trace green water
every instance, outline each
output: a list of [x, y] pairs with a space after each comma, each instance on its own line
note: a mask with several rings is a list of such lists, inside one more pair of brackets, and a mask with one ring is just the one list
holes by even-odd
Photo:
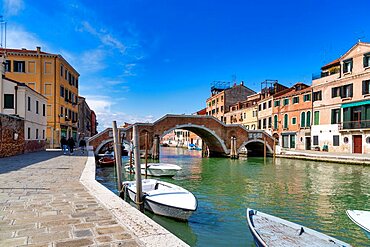
[[[175, 148], [162, 148], [160, 161], [179, 165], [184, 169], [173, 178], [167, 178], [163, 180], [179, 185], [194, 193], [198, 200], [198, 209], [186, 223], [147, 213], [147, 215], [176, 235], [191, 246], [255, 246], [246, 222], [246, 211], [248, 207], [292, 221], [322, 232], [356, 246], [370, 246], [370, 240], [360, 228], [349, 220], [345, 213], [346, 209], [370, 210], [370, 167], [284, 159], [279, 159], [273, 164], [272, 159], [268, 159], [266, 163], [260, 158], [253, 158], [234, 160], [222, 158], [201, 158], [199, 151], [188, 150]], [[114, 168], [98, 168], [97, 173], [97, 179], [111, 190], [116, 191]], [[123, 174], [125, 180], [130, 179], [127, 175]]]

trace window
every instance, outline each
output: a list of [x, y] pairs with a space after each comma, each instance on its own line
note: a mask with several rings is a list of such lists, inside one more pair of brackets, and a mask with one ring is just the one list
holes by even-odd
[[290, 135], [290, 148], [295, 148], [295, 135]]
[[[223, 101], [223, 94], [221, 97], [221, 101]], [[76, 85], [77, 87], [77, 82]]]
[[340, 109], [332, 109], [331, 112], [331, 124], [339, 124], [341, 121]]
[[68, 89], [65, 89], [65, 93], [64, 98], [66, 102], [68, 101], [68, 97], [69, 93]]
[[306, 127], [310, 127], [311, 125], [311, 113], [309, 110], [306, 115]]
[[349, 85], [345, 85], [341, 87], [341, 98], [348, 98], [353, 97], [353, 84], [347, 84]]
[[322, 100], [322, 91], [316, 91], [318, 92], [313, 92], [313, 101], [317, 101]]
[[314, 114], [314, 125], [319, 125], [319, 121], [320, 123], [319, 118], [319, 114], [320, 112], [319, 111], [315, 111]]
[[346, 73], [351, 73], [352, 71], [352, 69], [353, 65], [352, 67], [353, 62], [352, 58], [350, 59], [346, 59], [348, 60], [343, 61], [343, 71], [344, 75]]
[[271, 128], [272, 124], [272, 117], [269, 117], [268, 120], [268, 128]]
[[280, 100], [276, 100], [275, 102], [274, 100], [274, 107], [276, 107], [280, 106]]
[[340, 96], [341, 88], [342, 87], [333, 87], [332, 90], [332, 98], [339, 97]]
[[51, 96], [52, 94], [52, 84], [50, 83], [45, 83], [44, 88], [44, 95], [47, 96]]
[[223, 106], [221, 106], [220, 109], [221, 112], [223, 112]]
[[31, 99], [29, 96], [28, 99], [27, 105], [28, 111], [31, 111]]
[[304, 128], [305, 127], [306, 121], [306, 113], [305, 112], [301, 112], [301, 120], [300, 118], [301, 122], [300, 124], [301, 126], [299, 127]]
[[47, 115], [46, 114], [46, 107], [44, 103], [43, 105], [43, 116]]
[[269, 102], [268, 100], [268, 108], [271, 108], [272, 104], [271, 101], [272, 103], [271, 99]]
[[263, 105], [263, 110], [267, 109], [266, 108], [266, 102], [264, 102]]
[[345, 145], [346, 144], [349, 142], [349, 138], [348, 137], [344, 137], [343, 142], [344, 140]]
[[61, 105], [60, 112], [60, 117], [63, 117], [64, 111], [64, 109]]
[[289, 135], [283, 135], [282, 137], [283, 147], [285, 148], [289, 148]]
[[274, 128], [275, 130], [278, 129], [278, 116], [276, 115], [274, 115]]
[[319, 141], [318, 136], [313, 136], [313, 145], [319, 145]]
[[259, 105], [258, 108], [259, 111], [261, 111], [261, 106], [263, 105]]
[[311, 99], [311, 94], [308, 94], [304, 95], [303, 99], [304, 97], [304, 102], [312, 100]]
[[27, 71], [28, 73], [32, 73], [32, 74], [36, 73], [36, 62], [34, 61], [28, 61]]
[[289, 104], [289, 99], [287, 98], [286, 97], [283, 101], [283, 105], [285, 106]]
[[366, 143], [369, 144], [370, 144], [370, 137], [368, 137], [370, 136], [366, 137]]
[[39, 103], [36, 99], [36, 114], [39, 114]]
[[31, 130], [28, 126], [27, 133], [27, 139], [31, 139]]
[[4, 109], [14, 109], [14, 94], [4, 94]]
[[14, 71], [15, 72], [20, 72], [25, 73], [25, 61], [13, 61]]
[[333, 146], [339, 146], [339, 135], [333, 135]]
[[11, 72], [11, 61], [10, 60], [6, 60], [5, 65], [5, 71], [7, 72]]
[[283, 125], [284, 129], [286, 129], [288, 128], [288, 114], [285, 114], [284, 117], [284, 127]]
[[293, 117], [292, 120], [292, 125], [295, 125], [296, 123], [296, 117]]
[[42, 133], [42, 139], [45, 139], [45, 130], [43, 130]]
[[370, 53], [366, 53], [365, 55], [364, 53], [363, 62], [363, 67], [366, 68], [370, 66]]
[[266, 129], [266, 119], [267, 118], [263, 119], [263, 129]]
[[370, 94], [370, 80], [364, 80], [366, 81], [362, 81], [362, 95]]
[[60, 76], [63, 77], [64, 67], [62, 64], [60, 67]]
[[60, 97], [64, 97], [64, 87], [62, 86], [60, 86]]
[[294, 96], [292, 100], [293, 104], [295, 104], [299, 103], [299, 98], [297, 95], [295, 98]]
[[69, 73], [68, 70], [65, 70], [64, 76], [65, 74], [65, 80], [67, 80], [67, 74]]
[[35, 137], [36, 135], [36, 140], [40, 139], [39, 138], [38, 134], [39, 136], [39, 131], [40, 130], [36, 129], [36, 133]]
[[[216, 100], [217, 104], [219, 102], [219, 98], [217, 98]], [[75, 78], [73, 77], [72, 77], [73, 79]]]
[[212, 100], [212, 106], [216, 105], [215, 104], [215, 100]]
[[253, 117], [257, 117], [257, 111], [253, 111]]

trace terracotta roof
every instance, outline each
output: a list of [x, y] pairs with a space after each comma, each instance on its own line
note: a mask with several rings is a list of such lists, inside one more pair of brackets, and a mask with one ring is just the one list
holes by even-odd
[[196, 115], [206, 115], [206, 108], [204, 108], [196, 112]]
[[[280, 93], [279, 96], [274, 97], [274, 99], [279, 99], [287, 97], [304, 93], [312, 91], [311, 90], [311, 86], [309, 86], [303, 83], [299, 82], [300, 83], [297, 83], [290, 88], [285, 90], [281, 91], [281, 95]], [[298, 91], [295, 90], [296, 85], [297, 86], [300, 85], [304, 87], [304, 88]]]
[[336, 59], [333, 61], [321, 67], [321, 70], [325, 70], [326, 69], [336, 65], [340, 65], [340, 60], [338, 59], [340, 58]]
[[[3, 51], [10, 52], [25, 53], [29, 53], [36, 54], [37, 52], [37, 50], [28, 50], [24, 48], [22, 49], [14, 49], [10, 48], [12, 49], [6, 48], [8, 49], [0, 48], [0, 51], [5, 52]], [[55, 55], [57, 54], [47, 53], [42, 51], [38, 52], [41, 54], [50, 55]]]

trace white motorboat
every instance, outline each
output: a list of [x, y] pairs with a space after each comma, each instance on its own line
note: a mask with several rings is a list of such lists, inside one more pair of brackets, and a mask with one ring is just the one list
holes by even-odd
[[[147, 174], [147, 175], [152, 176], [167, 176], [171, 177], [175, 175], [176, 175], [176, 173], [182, 169], [180, 166], [172, 164], [162, 163], [148, 163]], [[144, 175], [145, 175], [145, 164], [141, 164], [141, 174]], [[125, 170], [129, 172], [130, 170], [130, 166], [126, 164], [125, 169]], [[134, 165], [131, 169], [134, 169], [131, 171], [135, 172]]]
[[[144, 205], [147, 210], [151, 211], [155, 214], [165, 216], [182, 220], [187, 220], [191, 215], [197, 208], [197, 199], [192, 193], [185, 189], [179, 186], [166, 182], [161, 181], [154, 179], [142, 179], [142, 187], [144, 199]], [[136, 181], [128, 181], [122, 183], [131, 200], [135, 202], [136, 200]]]
[[341, 247], [350, 246], [350, 245], [337, 239], [311, 229], [286, 220], [248, 208], [247, 211], [247, 222], [255, 242], [258, 247], [278, 247], [282, 246], [299, 247]]
[[[352, 221], [363, 229], [368, 233], [370, 233], [370, 211], [354, 210], [347, 210], [346, 212], [348, 216]], [[369, 234], [368, 236], [370, 236]]]

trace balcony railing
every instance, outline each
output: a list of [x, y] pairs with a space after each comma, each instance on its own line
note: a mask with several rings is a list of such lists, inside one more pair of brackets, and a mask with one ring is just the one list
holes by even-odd
[[337, 74], [341, 71], [337, 70], [339, 71], [325, 72], [324, 72], [312, 74], [312, 80], [314, 80], [329, 76], [336, 74]]
[[355, 129], [361, 129], [370, 128], [370, 120], [358, 120], [356, 121], [346, 121], [339, 124], [339, 128], [340, 130]]

